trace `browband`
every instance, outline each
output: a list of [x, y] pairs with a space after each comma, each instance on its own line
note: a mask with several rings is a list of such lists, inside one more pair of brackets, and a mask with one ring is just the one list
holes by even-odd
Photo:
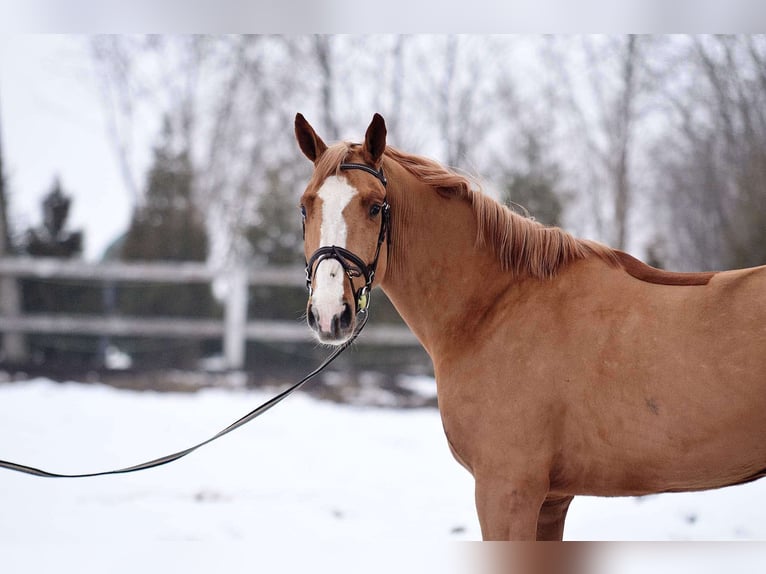
[[367, 165], [359, 163], [341, 163], [339, 167], [342, 170], [347, 170], [356, 169], [364, 171], [376, 177], [382, 183], [384, 187], [387, 185], [387, 180], [383, 172], [382, 167], [378, 171]]

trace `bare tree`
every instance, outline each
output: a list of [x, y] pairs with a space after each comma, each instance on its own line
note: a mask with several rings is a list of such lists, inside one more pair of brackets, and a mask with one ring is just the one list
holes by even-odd
[[658, 142], [656, 156], [661, 171], [657, 182], [670, 215], [668, 234], [677, 238], [676, 248], [668, 254], [677, 265], [716, 268], [744, 267], [766, 263], [766, 104], [766, 39], [762, 36], [689, 37], [682, 54], [688, 68], [687, 79], [667, 94], [672, 107], [670, 127]]
[[635, 205], [636, 188], [641, 183], [636, 179], [635, 167], [642, 143], [637, 137], [639, 126], [652, 102], [654, 85], [646, 71], [646, 55], [651, 46], [651, 39], [642, 36], [629, 35], [616, 37], [584, 37], [547, 43], [545, 59], [555, 73], [555, 81], [563, 91], [563, 102], [569, 115], [573, 131], [581, 141], [578, 161], [582, 169], [590, 173], [581, 185], [590, 189], [592, 209], [599, 232], [611, 244], [620, 249], [627, 249], [631, 241], [630, 232]]
[[[208, 214], [213, 242], [211, 260], [219, 262], [247, 257], [248, 245], [243, 239], [248, 226], [253, 224], [260, 196], [267, 188], [263, 184], [273, 170], [283, 172], [283, 178], [294, 172], [290, 167], [295, 156], [289, 129], [295, 107], [292, 97], [304, 92], [303, 76], [294, 74], [294, 58], [303, 56], [307, 50], [305, 38], [242, 36], [117, 37], [95, 40], [94, 47], [105, 93], [118, 95], [119, 106], [112, 106], [113, 138], [131, 180], [141, 181], [129, 157], [141, 125], [139, 118], [169, 118], [177, 138], [176, 147], [188, 151], [194, 175], [194, 197], [201, 211]], [[138, 199], [142, 191], [133, 183]]]
[[336, 141], [339, 137], [339, 132], [335, 110], [335, 63], [333, 51], [334, 37], [330, 35], [315, 35], [314, 40], [314, 51], [320, 72], [321, 92], [321, 116], [329, 141]]
[[[0, 117], [0, 257], [11, 254], [13, 250], [8, 213], [8, 193], [6, 185], [6, 176], [4, 171], [3, 156], [2, 120]], [[0, 277], [0, 315], [11, 318], [19, 315], [21, 310], [21, 296], [19, 286], [15, 277]], [[2, 356], [7, 360], [13, 362], [21, 362], [26, 356], [26, 343], [23, 335], [16, 333], [5, 333], [2, 337]]]
[[8, 204], [6, 182], [6, 177], [4, 169], [2, 126], [2, 118], [0, 112], [0, 256], [5, 255], [11, 251], [11, 237], [8, 214]]
[[[630, 211], [633, 203], [634, 183], [631, 178], [631, 164], [635, 150], [633, 144], [636, 119], [636, 101], [639, 96], [638, 92], [637, 69], [640, 55], [638, 40], [634, 34], [623, 38], [613, 38], [599, 50], [590, 39], [584, 39], [584, 48], [589, 68], [589, 78], [597, 106], [596, 125], [600, 133], [594, 134], [591, 148], [595, 150], [606, 180], [612, 211], [612, 224], [611, 243], [619, 249], [626, 249], [628, 240]], [[610, 58], [617, 69], [615, 74], [607, 72], [602, 62], [603, 58]]]
[[493, 109], [483, 97], [485, 88], [493, 85], [492, 55], [488, 51], [487, 42], [474, 38], [469, 39], [459, 36], [450, 35], [446, 38], [443, 55], [444, 65], [437, 109], [441, 134], [446, 148], [445, 160], [448, 165], [473, 171], [476, 167], [476, 149], [488, 135]]
[[628, 216], [632, 198], [632, 191], [630, 173], [630, 157], [635, 111], [634, 101], [636, 97], [636, 91], [637, 42], [636, 35], [629, 35], [621, 56], [621, 88], [614, 116], [614, 129], [609, 132], [613, 135], [613, 155], [610, 159], [614, 190], [614, 211], [616, 246], [620, 249], [625, 249], [627, 243], [628, 223]]
[[446, 162], [452, 166], [456, 166], [460, 157], [459, 148], [465, 147], [458, 144], [461, 139], [456, 133], [457, 129], [452, 103], [455, 98], [455, 69], [457, 64], [458, 48], [458, 36], [450, 35], [446, 40], [444, 55], [444, 64], [442, 81], [439, 91], [438, 121], [440, 130], [446, 149]]
[[390, 131], [396, 134], [400, 131], [402, 123], [401, 119], [403, 107], [405, 75], [405, 47], [406, 37], [403, 35], [398, 35], [395, 40], [391, 55], [393, 62], [393, 67], [391, 95], [391, 120], [389, 124]]
[[[256, 222], [262, 197], [276, 186], [293, 191], [310, 168], [297, 159], [290, 127], [296, 110], [318, 118], [329, 141], [344, 137], [346, 129], [368, 120], [374, 110], [386, 114], [393, 141], [472, 173], [500, 179], [509, 173], [519, 174], [529, 167], [529, 144], [539, 151], [538, 166], [557, 166], [556, 188], [581, 189], [590, 202], [578, 222], [578, 230], [594, 224], [615, 247], [629, 246], [636, 207], [636, 188], [646, 183], [637, 166], [643, 155], [644, 116], [653, 88], [645, 63], [653, 41], [640, 36], [553, 40], [523, 38], [447, 36], [215, 36], [121, 37], [95, 39], [94, 50], [112, 118], [112, 133], [134, 195], [140, 201], [142, 175], [137, 168], [138, 127], [148, 117], [170, 116], [179, 145], [188, 148], [195, 176], [196, 199], [208, 215], [213, 234], [213, 259], [246, 253], [245, 230]], [[550, 47], [537, 68], [527, 67], [525, 77], [518, 77], [517, 67], [534, 53], [529, 47], [540, 41]]]

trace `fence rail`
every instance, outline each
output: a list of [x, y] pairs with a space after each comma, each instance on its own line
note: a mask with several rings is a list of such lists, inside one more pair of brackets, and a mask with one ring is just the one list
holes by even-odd
[[[36, 257], [0, 257], [0, 277], [7, 276], [47, 279], [77, 279], [134, 282], [190, 283], [196, 282], [209, 283], [227, 274], [202, 263], [194, 262], [111, 262], [93, 263], [80, 260]], [[303, 286], [305, 275], [303, 269], [297, 266], [273, 267], [255, 267], [248, 270], [245, 275], [251, 285], [292, 286]]]
[[[247, 320], [248, 285], [296, 287], [303, 284], [303, 270], [298, 267], [256, 267], [246, 270], [239, 268], [217, 271], [201, 263], [110, 262], [100, 263], [49, 258], [0, 257], [0, 329], [6, 361], [23, 362], [25, 358], [24, 335], [34, 333], [85, 335], [199, 338], [222, 338], [226, 366], [231, 369], [241, 369], [244, 364], [247, 340], [290, 342], [309, 342], [312, 338], [305, 324], [294, 321]], [[227, 282], [223, 320], [168, 317], [143, 318], [108, 315], [23, 314], [20, 310], [18, 281], [21, 277], [54, 280], [76, 279], [120, 283], [210, 283], [220, 280]], [[406, 327], [390, 325], [369, 326], [358, 342], [362, 344], [391, 345], [414, 345], [418, 342]]]

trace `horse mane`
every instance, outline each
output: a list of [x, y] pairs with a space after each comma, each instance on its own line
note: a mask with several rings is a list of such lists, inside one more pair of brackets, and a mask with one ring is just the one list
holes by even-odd
[[403, 152], [388, 146], [384, 155], [397, 163], [418, 179], [444, 196], [461, 198], [469, 201], [475, 214], [478, 226], [476, 244], [489, 246], [496, 255], [502, 267], [519, 277], [529, 276], [542, 279], [553, 277], [567, 264], [594, 254], [613, 266], [620, 266], [619, 258], [612, 249], [594, 242], [578, 239], [558, 227], [549, 227], [529, 218], [520, 215], [483, 193], [478, 182], [444, 167], [435, 161]]
[[312, 177], [309, 184], [319, 186], [328, 177], [341, 174], [340, 165], [347, 160], [352, 148], [352, 144], [345, 142], [340, 142], [328, 147], [317, 160]]
[[[591, 256], [597, 257], [614, 267], [623, 269], [632, 276], [646, 282], [669, 285], [705, 285], [714, 273], [674, 273], [653, 268], [625, 253], [596, 242], [577, 238], [558, 227], [551, 227], [514, 212], [482, 192], [479, 183], [430, 159], [404, 152], [387, 145], [383, 158], [395, 162], [419, 180], [446, 197], [457, 197], [468, 201], [473, 209], [478, 225], [476, 243], [490, 247], [503, 268], [516, 276], [543, 279], [554, 277], [559, 271], [572, 262]], [[358, 145], [343, 142], [329, 147], [317, 161], [312, 182], [318, 185], [327, 177], [340, 174], [340, 165]], [[394, 229], [398, 215], [394, 212]]]

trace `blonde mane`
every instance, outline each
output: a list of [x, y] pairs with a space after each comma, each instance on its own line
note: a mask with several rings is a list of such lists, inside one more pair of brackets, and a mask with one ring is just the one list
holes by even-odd
[[320, 186], [325, 179], [333, 175], [340, 175], [340, 165], [347, 160], [352, 148], [352, 144], [345, 142], [341, 142], [328, 147], [319, 158], [316, 164], [309, 186]]
[[517, 277], [529, 276], [537, 278], [551, 278], [563, 267], [574, 260], [585, 258], [590, 254], [595, 254], [611, 264], [619, 266], [619, 261], [613, 250], [599, 244], [578, 239], [558, 227], [550, 227], [518, 214], [481, 192], [480, 186], [466, 177], [447, 169], [435, 161], [387, 147], [384, 155], [397, 163], [422, 182], [430, 186], [442, 195], [461, 198], [470, 202], [478, 222], [477, 245], [488, 245], [496, 255], [503, 269], [511, 271]]

